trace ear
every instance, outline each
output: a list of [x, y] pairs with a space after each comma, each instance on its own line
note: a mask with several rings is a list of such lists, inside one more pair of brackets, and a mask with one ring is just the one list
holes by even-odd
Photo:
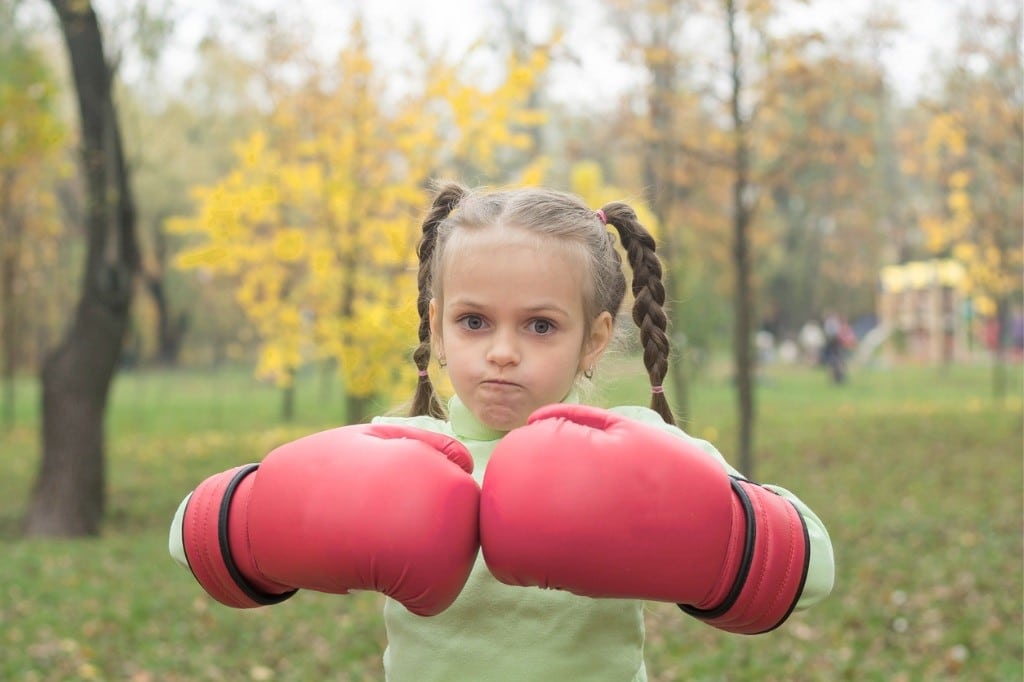
[[440, 358], [444, 357], [443, 342], [441, 331], [440, 313], [435, 298], [431, 298], [428, 307], [430, 331], [431, 331], [431, 338], [433, 346], [432, 351], [435, 357]]
[[588, 336], [584, 339], [583, 352], [581, 356], [579, 371], [583, 372], [595, 365], [607, 348], [612, 338], [613, 326], [613, 317], [608, 311], [602, 311], [591, 323]]

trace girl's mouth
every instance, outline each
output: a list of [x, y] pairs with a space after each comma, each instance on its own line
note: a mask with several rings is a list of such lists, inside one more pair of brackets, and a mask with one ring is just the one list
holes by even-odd
[[482, 385], [502, 388], [506, 387], [508, 388], [519, 387], [519, 385], [505, 380], [499, 379], [494, 379], [490, 380], [484, 380]]

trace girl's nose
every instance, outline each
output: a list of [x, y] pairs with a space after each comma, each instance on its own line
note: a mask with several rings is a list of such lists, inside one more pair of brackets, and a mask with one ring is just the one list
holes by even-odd
[[507, 331], [501, 331], [494, 334], [492, 338], [492, 342], [488, 348], [486, 358], [488, 362], [501, 366], [513, 365], [519, 363], [519, 352], [514, 333]]

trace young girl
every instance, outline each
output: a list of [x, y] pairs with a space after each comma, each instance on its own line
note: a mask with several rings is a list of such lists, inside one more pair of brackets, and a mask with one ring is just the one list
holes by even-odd
[[[234, 607], [250, 607], [282, 601], [301, 588], [338, 593], [369, 588], [389, 595], [383, 611], [389, 641], [383, 667], [389, 680], [645, 680], [643, 600], [678, 603], [683, 612], [731, 633], [766, 632], [830, 593], [834, 572], [831, 542], [819, 517], [787, 490], [747, 482], [712, 447], [677, 428], [662, 389], [669, 353], [661, 269], [653, 240], [627, 205], [614, 202], [595, 212], [571, 195], [536, 189], [476, 193], [450, 183], [440, 188], [423, 226], [419, 250], [419, 346], [413, 354], [420, 376], [410, 418], [386, 417], [309, 436], [272, 452], [260, 463], [211, 476], [183, 501], [171, 529], [171, 552], [215, 599]], [[578, 405], [577, 382], [591, 378], [612, 336], [627, 285], [610, 226], [615, 227], [632, 269], [633, 312], [651, 385], [651, 409], [627, 406], [606, 410]], [[445, 409], [431, 384], [427, 369], [433, 353], [456, 391]]]

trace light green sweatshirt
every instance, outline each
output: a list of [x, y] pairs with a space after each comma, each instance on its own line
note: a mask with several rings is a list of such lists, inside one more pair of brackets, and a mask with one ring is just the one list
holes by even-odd
[[[388, 682], [523, 682], [557, 680], [578, 680], [620, 682], [645, 682], [643, 602], [638, 600], [592, 599], [562, 591], [504, 585], [493, 578], [479, 552], [470, 576], [458, 599], [443, 613], [430, 617], [414, 615], [393, 599], [386, 599], [384, 614], [388, 644], [382, 660]], [[373, 423], [401, 424], [453, 436], [462, 442], [474, 458], [474, 478], [481, 484], [491, 454], [503, 434], [481, 425], [456, 396], [449, 402], [449, 422], [428, 417], [377, 417]], [[824, 525], [808, 507], [785, 489], [768, 486], [794, 503], [806, 521], [811, 547], [808, 575], [797, 609], [806, 608], [826, 597], [832, 588], [834, 568], [832, 546]], [[731, 474], [737, 473], [708, 441], [693, 439], [676, 427], [665, 424], [658, 414], [643, 407], [616, 407], [612, 412], [664, 429], [697, 445]], [[187, 567], [181, 543], [181, 520], [185, 505], [184, 500], [172, 525], [170, 541], [172, 556]], [[575, 393], [566, 401], [575, 402]]]
[[[383, 608], [388, 640], [383, 662], [389, 682], [428, 682], [432, 681], [515, 682], [562, 680], [637, 682], [646, 680], [644, 661], [644, 637], [643, 602], [637, 600], [597, 599], [577, 596], [567, 592], [501, 584], [490, 574], [480, 553], [461, 595], [444, 613], [428, 618], [415, 615], [390, 598]], [[376, 418], [374, 423], [398, 423], [453, 436], [463, 442], [474, 458], [474, 478], [481, 484], [491, 454], [503, 434], [481, 425], [456, 396], [449, 402], [449, 422], [428, 417]], [[792, 501], [805, 519], [812, 546], [806, 585], [796, 608], [808, 608], [831, 592], [834, 568], [832, 546], [824, 525], [808, 507], [786, 490], [770, 485], [771, 489]], [[658, 414], [644, 407], [616, 407], [610, 411], [661, 428], [690, 441], [719, 461], [729, 474], [738, 474], [709, 442], [692, 438], [676, 427], [665, 424]], [[575, 402], [575, 395], [571, 394], [567, 402]]]

